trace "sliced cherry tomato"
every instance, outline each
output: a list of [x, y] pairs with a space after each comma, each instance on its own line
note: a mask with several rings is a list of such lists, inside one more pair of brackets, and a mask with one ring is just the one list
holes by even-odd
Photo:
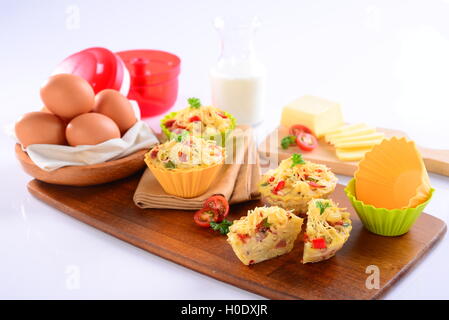
[[220, 195], [214, 195], [209, 198], [204, 202], [204, 206], [203, 207], [207, 209], [217, 210], [218, 214], [218, 216], [216, 222], [221, 222], [228, 215], [229, 211], [229, 206], [228, 202], [224, 196]]
[[319, 238], [312, 240], [312, 247], [315, 249], [325, 249], [327, 248], [325, 239], [323, 238]]
[[318, 144], [317, 140], [315, 136], [309, 133], [303, 132], [301, 132], [296, 138], [296, 143], [299, 148], [304, 151], [311, 151], [315, 149], [318, 145]]
[[303, 125], [297, 124], [296, 125], [292, 125], [289, 130], [289, 132], [291, 135], [298, 136], [301, 132], [310, 133], [308, 134], [313, 134], [313, 132], [307, 127]]
[[189, 122], [194, 122], [201, 121], [201, 118], [198, 116], [193, 116], [189, 118]]
[[206, 228], [210, 226], [210, 222], [213, 221], [217, 221], [218, 216], [218, 212], [219, 211], [208, 208], [203, 208], [199, 210], [194, 214], [194, 219], [195, 223], [201, 227], [202, 227]]

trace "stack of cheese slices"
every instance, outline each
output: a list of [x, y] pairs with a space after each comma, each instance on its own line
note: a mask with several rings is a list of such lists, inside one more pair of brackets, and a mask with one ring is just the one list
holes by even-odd
[[379, 144], [385, 137], [384, 132], [378, 132], [375, 127], [369, 126], [360, 122], [359, 124], [350, 124], [342, 125], [331, 131], [327, 132], [324, 136], [325, 141], [333, 145], [336, 149], [336, 154], [339, 159], [343, 161], [356, 161], [360, 159], [377, 144]]

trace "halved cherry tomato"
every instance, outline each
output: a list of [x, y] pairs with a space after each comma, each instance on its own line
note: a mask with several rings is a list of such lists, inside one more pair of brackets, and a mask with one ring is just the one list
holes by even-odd
[[224, 196], [220, 195], [214, 195], [209, 198], [204, 202], [204, 206], [203, 207], [207, 209], [217, 210], [218, 212], [218, 216], [216, 221], [214, 222], [221, 222], [228, 215], [229, 211], [229, 206], [228, 202]]
[[194, 122], [201, 121], [201, 118], [198, 116], [193, 116], [189, 118], [189, 122]]
[[302, 132], [298, 134], [296, 139], [296, 143], [299, 148], [304, 151], [311, 151], [316, 148], [318, 144], [317, 140], [315, 136], [309, 133], [303, 132]]
[[297, 124], [296, 125], [292, 125], [289, 130], [289, 132], [291, 135], [298, 136], [301, 132], [310, 133], [308, 134], [313, 134], [313, 132], [307, 127], [303, 125]]
[[199, 210], [194, 214], [194, 219], [195, 223], [201, 227], [207, 228], [210, 226], [210, 222], [213, 221], [217, 222], [218, 215], [218, 211], [208, 208], [203, 208]]

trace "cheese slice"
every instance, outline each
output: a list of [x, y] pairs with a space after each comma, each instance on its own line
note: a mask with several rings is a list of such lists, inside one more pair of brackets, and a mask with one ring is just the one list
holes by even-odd
[[335, 139], [334, 142], [336, 145], [340, 143], [352, 142], [359, 141], [363, 141], [379, 139], [383, 139], [385, 136], [386, 135], [382, 132], [377, 132], [373, 133], [364, 135], [359, 135], [347, 137], [343, 137], [338, 139]]
[[368, 148], [348, 149], [336, 149], [336, 154], [339, 160], [344, 161], [357, 161], [362, 159], [368, 151], [372, 150], [372, 147], [366, 147]]
[[292, 125], [299, 124], [309, 127], [317, 137], [321, 137], [325, 133], [335, 129], [343, 125], [344, 123], [340, 106], [338, 103], [333, 102], [317, 97], [306, 95], [292, 102], [284, 107], [282, 112], [281, 125], [287, 127], [291, 127]]
[[324, 134], [325, 137], [339, 133], [352, 131], [358, 129], [360, 129], [367, 126], [363, 123], [358, 123], [356, 124], [348, 124], [340, 126], [333, 130], [329, 131]]
[[335, 141], [339, 140], [339, 139], [352, 137], [364, 135], [374, 133], [377, 131], [374, 127], [369, 127], [367, 126], [360, 129], [352, 130], [348, 132], [337, 133], [326, 137], [328, 142], [335, 145]]
[[380, 143], [383, 139], [384, 138], [373, 139], [357, 141], [343, 142], [339, 142], [335, 143], [335, 147], [337, 148], [344, 149], [350, 149], [368, 147], [372, 147], [375, 145]]

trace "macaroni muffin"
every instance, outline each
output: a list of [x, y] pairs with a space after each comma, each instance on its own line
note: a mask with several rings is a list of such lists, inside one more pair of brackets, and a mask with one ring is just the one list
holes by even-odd
[[236, 255], [245, 265], [249, 265], [273, 258], [280, 255], [286, 254], [292, 250], [296, 239], [301, 230], [303, 219], [298, 217], [292, 213], [281, 208], [273, 206], [274, 207], [257, 207], [253, 210], [250, 210], [247, 215], [235, 221], [229, 229], [228, 238], [227, 240]]
[[223, 145], [227, 135], [236, 127], [236, 120], [232, 115], [212, 106], [202, 106], [200, 100], [196, 98], [188, 98], [189, 106], [186, 108], [180, 111], [170, 113], [161, 120], [161, 128], [169, 140], [186, 131], [194, 135], [202, 137], [206, 139], [214, 140]]
[[352, 225], [349, 212], [342, 208], [339, 208], [332, 200], [322, 199], [314, 199], [309, 202], [307, 214], [307, 226], [304, 235], [304, 246], [303, 263], [316, 262], [326, 260], [334, 256], [338, 250], [340, 250], [348, 239], [352, 229]]
[[224, 149], [216, 144], [215, 141], [207, 140], [187, 134], [179, 136], [175, 139], [153, 147], [145, 156], [145, 162], [166, 193], [182, 197], [189, 198], [197, 196], [205, 192], [211, 184], [224, 164], [225, 154]]
[[303, 160], [301, 154], [293, 154], [290, 158], [283, 160], [280, 164], [278, 168], [268, 171], [262, 178], [259, 187], [263, 201], [268, 205], [272, 205], [279, 206], [287, 210], [293, 210], [294, 214], [303, 215], [306, 213], [308, 204], [310, 200], [318, 198], [327, 198], [335, 189], [337, 182], [336, 176], [325, 165], [317, 164]]

